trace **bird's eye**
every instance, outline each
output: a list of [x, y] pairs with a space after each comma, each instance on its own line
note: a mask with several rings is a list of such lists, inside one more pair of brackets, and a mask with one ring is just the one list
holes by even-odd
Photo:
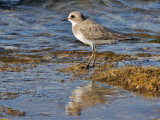
[[76, 16], [72, 15], [71, 14], [71, 18], [74, 18]]

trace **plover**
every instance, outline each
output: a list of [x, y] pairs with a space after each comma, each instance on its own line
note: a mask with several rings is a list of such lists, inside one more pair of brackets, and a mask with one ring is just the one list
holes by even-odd
[[102, 25], [90, 20], [85, 19], [84, 15], [81, 12], [75, 11], [69, 14], [68, 18], [61, 20], [64, 21], [70, 21], [72, 24], [72, 31], [75, 37], [79, 40], [85, 44], [87, 44], [91, 46], [92, 48], [92, 55], [89, 60], [86, 66], [86, 68], [89, 68], [89, 65], [92, 59], [93, 59], [93, 65], [92, 63], [93, 67], [95, 62], [97, 52], [96, 45], [103, 44], [110, 44], [114, 43], [115, 40], [120, 40], [131, 39], [129, 38], [124, 36], [116, 32], [114, 32], [108, 29]]

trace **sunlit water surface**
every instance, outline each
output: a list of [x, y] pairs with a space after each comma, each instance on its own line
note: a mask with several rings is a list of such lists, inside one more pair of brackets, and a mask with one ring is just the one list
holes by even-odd
[[[7, 56], [11, 54], [20, 55], [33, 55], [48, 56], [54, 59], [52, 62], [39, 64], [35, 67], [19, 72], [0, 72], [0, 92], [14, 92], [18, 95], [8, 99], [6, 99], [6, 95], [1, 95], [0, 100], [0, 105], [13, 108], [22, 112], [26, 112], [25, 116], [20, 116], [16, 115], [14, 116], [4, 112], [0, 112], [0, 115], [4, 118], [23, 120], [27, 120], [31, 119], [38, 120], [43, 119], [47, 120], [78, 119], [91, 120], [95, 119], [100, 120], [122, 120], [126, 119], [131, 120], [148, 120], [160, 118], [160, 108], [159, 97], [146, 97], [127, 91], [122, 88], [118, 88], [100, 83], [93, 83], [88, 80], [81, 80], [80, 78], [74, 79], [72, 75], [59, 72], [57, 69], [68, 67], [71, 63], [55, 62], [60, 60], [52, 55], [48, 52], [61, 51], [74, 51], [78, 50], [91, 51], [91, 47], [81, 44], [73, 35], [71, 29], [71, 23], [67, 22], [63, 22], [60, 20], [68, 16], [69, 12], [76, 10], [83, 12], [85, 16], [90, 19], [102, 24], [108, 28], [127, 35], [134, 38], [134, 40], [126, 41], [120, 41], [112, 45], [107, 45], [97, 46], [99, 52], [110, 51], [116, 53], [134, 55], [140, 53], [145, 53], [153, 55], [159, 55], [160, 51], [160, 18], [159, 14], [160, 8], [160, 1], [148, 1], [138, 0], [134, 1], [122, 0], [100, 0], [96, 1], [94, 0], [76, 1], [57, 2], [50, 1], [35, 5], [37, 4], [19, 5], [9, 9], [0, 9], [0, 51], [3, 52], [9, 51], [9, 54], [1, 54], [1, 56]], [[138, 61], [145, 66], [160, 66], [159, 62], [160, 58], [157, 57], [153, 58], [144, 58], [139, 57]], [[0, 63], [2, 65], [4, 61]]]

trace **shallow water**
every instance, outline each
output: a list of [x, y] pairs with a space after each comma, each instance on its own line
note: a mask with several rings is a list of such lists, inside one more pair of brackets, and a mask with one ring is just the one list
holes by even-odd
[[[41, 3], [36, 1], [33, 3], [28, 1], [26, 4], [9, 4], [12, 2], [4, 3], [0, 10], [0, 67], [5, 66], [6, 69], [0, 71], [0, 116], [3, 118], [25, 120], [32, 119], [36, 120], [41, 119], [49, 120], [54, 119], [82, 119], [115, 120], [113, 119], [121, 120], [128, 119], [133, 120], [137, 119], [144, 120], [148, 119], [148, 120], [160, 118], [160, 104], [159, 102], [160, 98], [155, 96], [149, 97], [131, 92], [127, 91], [122, 88], [113, 87], [103, 83], [93, 83], [89, 80], [83, 80], [79, 77], [75, 77], [71, 74], [60, 72], [59, 70], [74, 64], [74, 60], [80, 63], [86, 59], [89, 56], [81, 57], [73, 55], [70, 59], [67, 54], [62, 56], [54, 53], [55, 52], [73, 51], [90, 52], [91, 48], [83, 44], [74, 38], [71, 29], [71, 23], [59, 21], [68, 16], [69, 12], [76, 10], [83, 12], [85, 16], [111, 29], [134, 38], [133, 40], [124, 41], [120, 41], [112, 45], [107, 45], [97, 46], [99, 52], [110, 51], [116, 53], [132, 55], [133, 56], [139, 53], [144, 53], [156, 56], [152, 57], [146, 57], [140, 56], [134, 61], [124, 61], [127, 63], [139, 63], [145, 66], [160, 66], [160, 57], [158, 56], [160, 52], [160, 18], [159, 14], [160, 8], [160, 1], [156, 0], [151, 1], [135, 0], [137, 1], [117, 0], [94, 0], [76, 1], [78, 0], [62, 2], [64, 1], [57, 2], [53, 0]], [[1, 110], [2, 106], [7, 108], [11, 108], [25, 113], [24, 115], [14, 114], [16, 115], [10, 114], [6, 111]], [[21, 61], [15, 60], [11, 57], [23, 58]], [[35, 61], [31, 61], [33, 57]], [[25, 60], [28, 60], [26, 64]], [[118, 64], [124, 64], [124, 62]]]

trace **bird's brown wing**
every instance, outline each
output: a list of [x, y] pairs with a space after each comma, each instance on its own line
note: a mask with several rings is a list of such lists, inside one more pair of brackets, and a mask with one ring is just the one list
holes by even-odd
[[91, 40], [120, 40], [129, 39], [129, 38], [119, 34], [115, 32], [109, 30], [105, 27], [101, 25], [90, 20], [85, 20], [85, 21], [81, 23], [81, 28], [80, 26], [79, 32], [81, 32], [83, 34], [86, 39]]

